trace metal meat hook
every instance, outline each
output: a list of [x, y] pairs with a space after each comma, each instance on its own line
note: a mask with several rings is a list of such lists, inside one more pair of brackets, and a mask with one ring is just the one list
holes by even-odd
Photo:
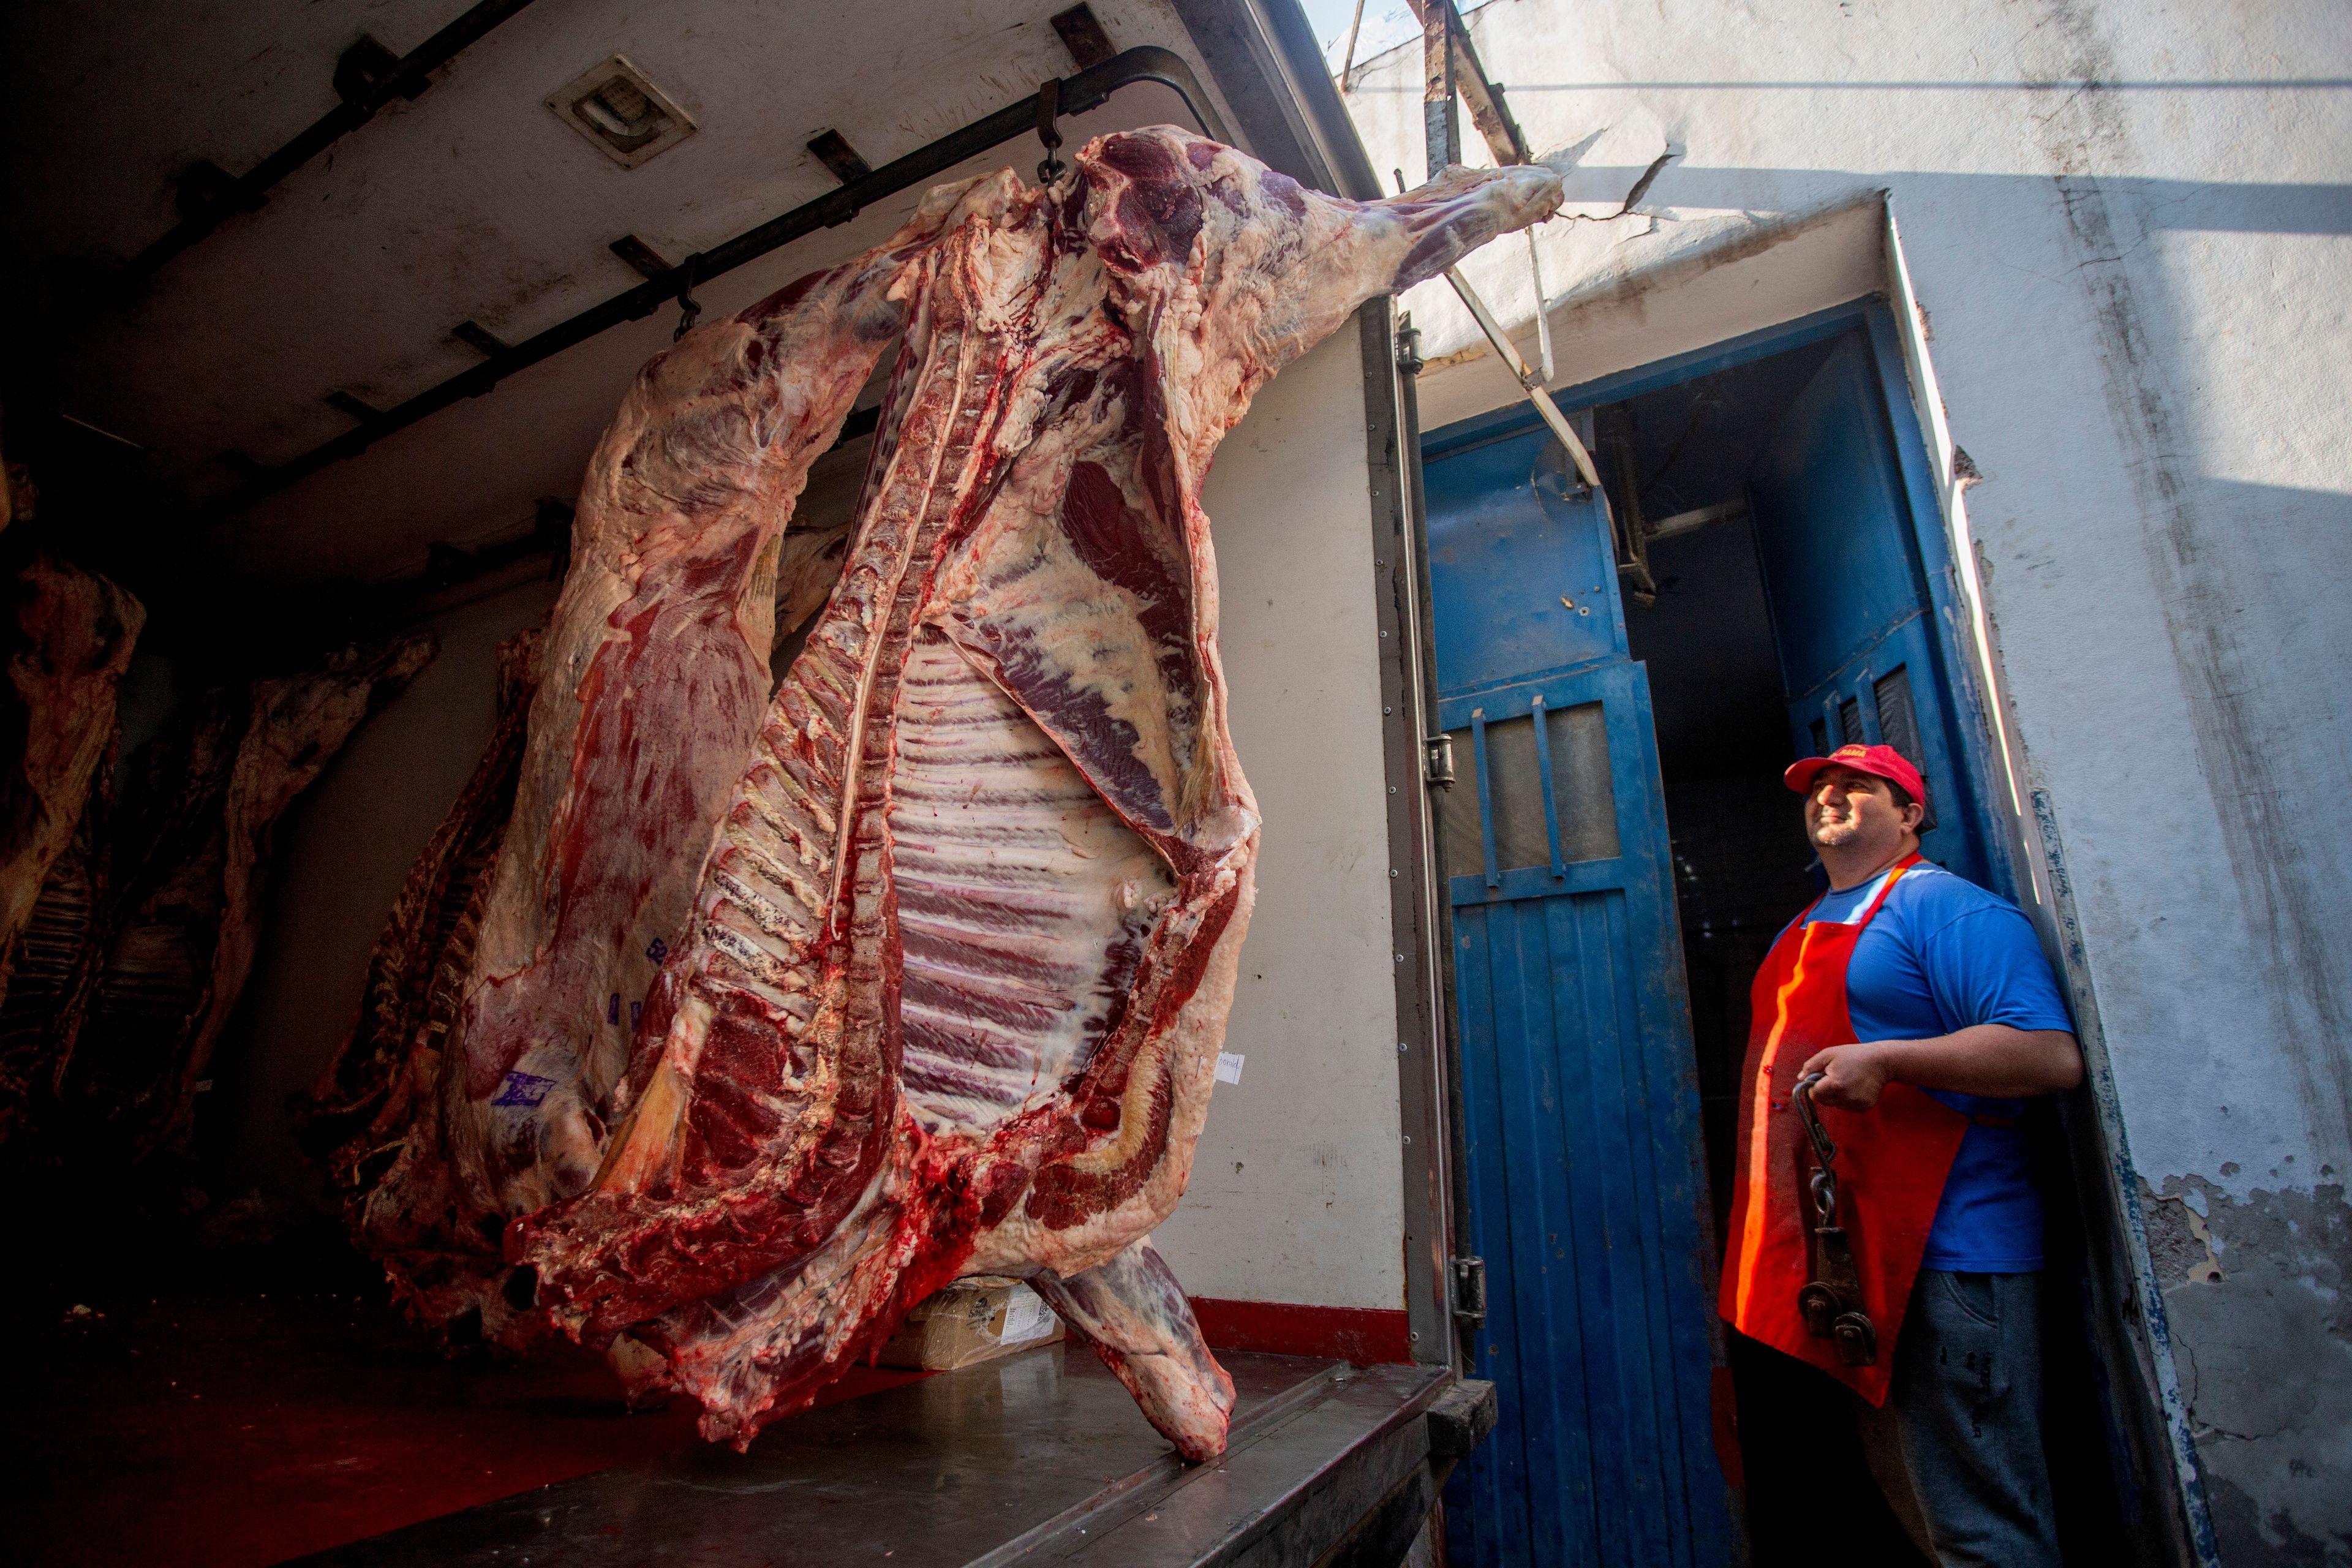
[[1791, 1094], [1791, 1099], [1823, 1171], [1830, 1172], [1837, 1149], [1819, 1121], [1812, 1101], [1812, 1092], [1815, 1086], [1826, 1077], [1825, 1072], [1816, 1071], [1801, 1077]]
[[681, 310], [680, 317], [673, 335], [673, 342], [679, 341], [696, 325], [702, 309], [692, 296], [697, 266], [700, 258], [698, 253], [680, 264], [678, 269], [681, 279], [677, 291], [677, 298]]
[[1045, 150], [1045, 157], [1036, 167], [1040, 186], [1052, 184], [1067, 167], [1055, 155], [1064, 142], [1056, 126], [1060, 112], [1062, 80], [1056, 77], [1041, 82], [1036, 97], [1037, 134]]
[[1832, 1163], [1837, 1149], [1820, 1122], [1812, 1100], [1813, 1089], [1826, 1076], [1818, 1071], [1801, 1076], [1790, 1097], [1819, 1163], [1809, 1182], [1817, 1220], [1812, 1227], [1811, 1270], [1815, 1277], [1800, 1290], [1799, 1308], [1811, 1335], [1835, 1342], [1844, 1365], [1859, 1367], [1874, 1363], [1877, 1356], [1875, 1328], [1864, 1305], [1858, 1268], [1845, 1229], [1838, 1224], [1839, 1184]]

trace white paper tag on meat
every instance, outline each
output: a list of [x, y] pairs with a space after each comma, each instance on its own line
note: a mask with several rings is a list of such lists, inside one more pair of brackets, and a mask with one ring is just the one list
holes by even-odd
[[1007, 1305], [1003, 1342], [1014, 1345], [1050, 1333], [1054, 1321], [1053, 1310], [1041, 1297], [1025, 1286], [1015, 1288]]
[[1236, 1084], [1241, 1080], [1245, 1056], [1242, 1053], [1220, 1052], [1217, 1060], [1214, 1076], [1217, 1082]]

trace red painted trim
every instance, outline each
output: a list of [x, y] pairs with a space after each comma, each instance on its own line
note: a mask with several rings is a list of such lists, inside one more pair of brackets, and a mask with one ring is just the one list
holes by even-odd
[[1191, 1302], [1206, 1341], [1213, 1349], [1261, 1352], [1346, 1360], [1358, 1364], [1406, 1363], [1412, 1360], [1408, 1313], [1403, 1310], [1357, 1309], [1193, 1297]]

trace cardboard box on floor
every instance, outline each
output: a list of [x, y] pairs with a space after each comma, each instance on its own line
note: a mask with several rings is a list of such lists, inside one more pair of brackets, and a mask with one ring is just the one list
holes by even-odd
[[1042, 1297], [1023, 1280], [982, 1275], [956, 1281], [916, 1307], [880, 1352], [881, 1366], [930, 1370], [952, 1370], [1063, 1339], [1065, 1325]]

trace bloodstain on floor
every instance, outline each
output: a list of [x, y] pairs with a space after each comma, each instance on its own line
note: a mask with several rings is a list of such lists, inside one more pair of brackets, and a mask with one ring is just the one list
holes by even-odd
[[[256, 1568], [611, 1467], [646, 1461], [699, 1443], [691, 1400], [631, 1414], [601, 1358], [559, 1341], [519, 1363], [478, 1351], [452, 1359], [343, 1260], [322, 1257], [316, 1270], [205, 1266], [171, 1283], [43, 1284], [8, 1311], [12, 1370], [0, 1400], [8, 1458], [0, 1467], [0, 1562], [74, 1568], [136, 1563], [147, 1568]], [[858, 1368], [826, 1392], [824, 1405], [908, 1382], [925, 1373]]]

